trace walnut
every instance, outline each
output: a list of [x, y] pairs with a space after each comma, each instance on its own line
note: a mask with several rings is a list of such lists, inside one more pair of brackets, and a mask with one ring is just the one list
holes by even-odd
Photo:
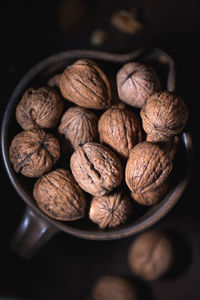
[[152, 190], [142, 193], [136, 193], [132, 192], [131, 195], [133, 199], [141, 205], [147, 206], [151, 206], [156, 204], [157, 202], [161, 200], [166, 193], [169, 187], [170, 182], [168, 177], [160, 186]]
[[59, 83], [61, 74], [55, 74], [55, 75], [51, 77], [48, 81], [48, 86], [52, 88], [59, 87]]
[[155, 70], [151, 66], [142, 64], [138, 62], [131, 62], [126, 64], [118, 71], [116, 79], [117, 81], [117, 88], [120, 99], [128, 104], [132, 106], [141, 108], [145, 103], [148, 97], [159, 91], [161, 87], [159, 78]]
[[76, 106], [77, 107], [72, 107], [67, 110], [62, 117], [60, 124], [58, 128], [59, 133], [64, 134], [66, 139], [69, 141], [74, 149], [77, 149], [78, 146], [84, 144], [88, 142], [93, 142], [98, 141], [98, 137], [97, 124], [98, 119], [96, 115], [92, 112], [84, 108]]
[[73, 174], [76, 180], [82, 189], [91, 194], [95, 196], [102, 196], [107, 194], [111, 191], [116, 187], [120, 185], [123, 175], [123, 171], [121, 163], [114, 153], [106, 147], [98, 143], [91, 142], [78, 147], [76, 151], [72, 155], [70, 161], [70, 166]]
[[108, 41], [109, 35], [109, 33], [105, 30], [101, 29], [97, 29], [93, 31], [90, 39], [91, 44], [95, 46], [101, 46], [107, 39]]
[[34, 186], [33, 192], [33, 196], [41, 210], [51, 217], [58, 220], [67, 221], [71, 221], [79, 219], [83, 217], [85, 212], [86, 205], [86, 201], [83, 192], [78, 185], [70, 172], [64, 169], [57, 169], [44, 175], [37, 180]]
[[114, 106], [104, 112], [101, 116], [98, 123], [98, 129], [100, 137], [100, 142], [108, 145], [117, 153], [123, 158], [128, 158], [129, 154], [131, 150], [137, 143], [142, 141], [142, 130], [140, 122], [135, 114], [131, 111], [125, 108], [121, 109], [118, 107]]
[[132, 211], [132, 206], [130, 201], [130, 197], [121, 190], [112, 193], [111, 194], [99, 197], [93, 197], [92, 201], [90, 206], [89, 217], [93, 222], [98, 224], [101, 229], [105, 229], [107, 227], [115, 227], [119, 225], [127, 222], [130, 218]]
[[69, 66], [65, 69], [61, 75], [59, 85], [61, 93], [64, 98], [76, 104], [86, 108], [97, 109], [103, 109], [110, 106], [111, 100], [111, 89], [109, 81], [107, 77], [99, 67], [96, 63], [91, 60], [87, 59], [80, 59], [73, 64]]
[[127, 279], [123, 277], [119, 276], [113, 276], [107, 275], [99, 278], [95, 283], [92, 290], [92, 299], [95, 300], [114, 300], [112, 299], [119, 300], [134, 300], [138, 299], [137, 292], [137, 291], [134, 285]]
[[166, 180], [172, 169], [172, 161], [170, 157], [166, 153], [163, 149], [156, 144], [149, 142], [145, 141], [138, 144], [131, 150], [129, 158], [126, 165], [125, 174], [125, 179], [128, 186], [131, 191], [137, 193], [143, 193], [149, 191], [158, 187]]
[[184, 101], [178, 96], [174, 93], [167, 91], [156, 93], [156, 94], [148, 98], [147, 102], [142, 108], [140, 113], [142, 120], [143, 127], [145, 131], [151, 139], [153, 141], [160, 141], [169, 139], [172, 136], [181, 133], [185, 127], [188, 119], [188, 110]]
[[36, 128], [51, 128], [56, 126], [60, 118], [63, 111], [64, 105], [60, 95], [57, 91], [51, 88], [47, 87], [43, 87], [36, 89], [30, 88], [25, 92], [16, 109], [16, 118], [21, 127], [25, 130], [28, 130]]
[[51, 134], [47, 133], [41, 129], [32, 129], [34, 130], [23, 131], [16, 135], [12, 141], [10, 146], [9, 151], [10, 160], [13, 165], [14, 169], [17, 173], [19, 172], [25, 176], [30, 177], [39, 177], [44, 173], [50, 170], [60, 157], [60, 147], [57, 139]]
[[150, 231], [142, 234], [137, 237], [133, 242], [130, 247], [128, 257], [128, 262], [131, 270], [138, 276], [146, 280], [154, 280], [159, 278], [169, 271], [173, 261], [173, 248], [171, 243], [167, 236], [163, 233], [158, 231]]
[[143, 26], [142, 22], [138, 20], [137, 12], [134, 9], [133, 11], [119, 10], [112, 14], [110, 21], [112, 25], [118, 29], [120, 31], [127, 34], [135, 34], [143, 28]]

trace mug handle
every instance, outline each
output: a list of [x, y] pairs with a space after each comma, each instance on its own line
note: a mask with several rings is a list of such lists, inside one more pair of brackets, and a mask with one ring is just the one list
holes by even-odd
[[22, 257], [28, 259], [37, 253], [55, 234], [59, 232], [57, 228], [44, 219], [36, 214], [32, 209], [27, 206], [21, 221], [11, 240], [11, 248], [16, 252]]

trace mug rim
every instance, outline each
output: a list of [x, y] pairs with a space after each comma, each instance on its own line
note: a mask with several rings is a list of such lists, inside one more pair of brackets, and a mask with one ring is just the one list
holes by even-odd
[[[130, 58], [135, 57], [141, 53], [141, 48], [140, 50], [125, 54], [115, 54], [106, 52], [89, 50], [72, 50], [58, 53], [41, 61], [30, 69], [19, 82], [10, 97], [3, 116], [1, 128], [1, 149], [4, 165], [8, 176], [14, 188], [18, 194], [29, 207], [40, 217], [59, 229], [74, 236], [86, 239], [95, 240], [111, 240], [125, 237], [136, 234], [152, 226], [165, 216], [172, 208], [181, 196], [187, 184], [189, 177], [192, 164], [192, 139], [190, 133], [186, 132], [182, 132], [182, 140], [187, 151], [187, 160], [185, 160], [186, 166], [186, 173], [184, 177], [174, 189], [166, 194], [166, 196], [155, 206], [151, 208], [151, 214], [149, 211], [137, 220], [135, 220], [136, 224], [123, 224], [122, 228], [115, 228], [103, 231], [98, 228], [95, 230], [78, 229], [60, 221], [53, 219], [40, 210], [36, 203], [32, 201], [32, 197], [28, 194], [19, 181], [14, 171], [9, 158], [8, 131], [9, 122], [16, 107], [16, 103], [19, 96], [25, 89], [34, 77], [40, 73], [43, 69], [56, 63], [62, 62], [66, 60], [78, 58], [87, 58], [99, 59], [105, 61], [109, 61], [123, 63], [130, 60]], [[164, 51], [157, 49], [156, 50], [167, 55]]]

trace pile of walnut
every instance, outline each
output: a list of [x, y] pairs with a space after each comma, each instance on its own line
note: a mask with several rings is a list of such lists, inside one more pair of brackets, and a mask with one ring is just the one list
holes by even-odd
[[[101, 228], [114, 227], [134, 219], [133, 200], [142, 205], [150, 206], [162, 199], [169, 186], [169, 176], [173, 166], [173, 162], [178, 142], [178, 136], [183, 130], [188, 120], [188, 110], [183, 100], [174, 93], [162, 90], [158, 76], [152, 67], [138, 62], [131, 62], [124, 65], [116, 75], [117, 91], [121, 101], [115, 101], [109, 80], [105, 74], [95, 62], [88, 59], [79, 59], [49, 81], [48, 86], [36, 89], [30, 88], [25, 92], [16, 109], [16, 119], [23, 130], [15, 136], [11, 143], [9, 151], [10, 159], [15, 171], [29, 177], [38, 177], [33, 187], [33, 196], [40, 209], [52, 218], [64, 221], [71, 221], [86, 217], [86, 207], [89, 206], [89, 218]], [[73, 150], [70, 159], [70, 170], [64, 165], [58, 169], [57, 164], [63, 148], [58, 140], [61, 135]], [[75, 104], [65, 111], [65, 103], [71, 103]], [[90, 201], [87, 193], [93, 196]]]

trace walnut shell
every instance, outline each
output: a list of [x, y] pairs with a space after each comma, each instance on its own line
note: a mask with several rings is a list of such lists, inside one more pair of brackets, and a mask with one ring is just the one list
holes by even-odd
[[123, 175], [123, 171], [121, 163], [114, 153], [106, 147], [98, 143], [91, 142], [78, 147], [76, 151], [71, 155], [70, 164], [71, 170], [76, 180], [82, 189], [91, 194], [95, 196], [102, 196], [107, 194], [111, 191], [116, 187], [120, 185]]
[[76, 106], [77, 107], [72, 107], [67, 110], [62, 117], [60, 124], [58, 128], [59, 133], [64, 134], [66, 139], [69, 141], [74, 149], [77, 149], [78, 146], [84, 144], [88, 142], [93, 142], [98, 141], [98, 136], [97, 125], [98, 119], [96, 115], [92, 112], [84, 108]]
[[138, 236], [133, 242], [130, 247], [128, 257], [128, 262], [131, 270], [138, 276], [146, 280], [154, 280], [159, 278], [169, 271], [173, 261], [173, 248], [171, 243], [165, 234], [161, 232], [151, 230], [153, 231], [146, 232]]
[[85, 212], [86, 205], [86, 201], [83, 192], [78, 185], [70, 172], [64, 169], [57, 169], [44, 175], [37, 180], [34, 186], [33, 192], [33, 196], [41, 210], [51, 217], [58, 220], [67, 221], [71, 221], [79, 219], [83, 217]]
[[160, 186], [152, 190], [142, 193], [135, 193], [133, 192], [132, 191], [131, 196], [134, 200], [135, 201], [141, 205], [147, 206], [151, 206], [154, 205], [161, 200], [166, 193], [169, 187], [170, 182], [167, 178]]
[[120, 276], [115, 276], [105, 275], [107, 276], [100, 277], [95, 283], [92, 290], [92, 299], [95, 300], [114, 300], [112, 299], [119, 300], [134, 300], [138, 299], [137, 292], [137, 291], [134, 285], [128, 280], [127, 279]]
[[89, 218], [95, 223], [102, 229], [104, 229], [107, 227], [115, 227], [119, 225], [127, 222], [130, 218], [132, 211], [132, 206], [130, 201], [130, 197], [121, 190], [119, 190], [111, 194], [99, 197], [93, 197], [93, 198], [91, 202], [89, 213]]
[[174, 135], [181, 133], [185, 127], [188, 119], [188, 110], [184, 101], [178, 96], [174, 93], [167, 91], [156, 93], [156, 94], [148, 98], [147, 102], [142, 108], [140, 113], [142, 120], [143, 127], [146, 133], [150, 136], [152, 141], [160, 141], [165, 140], [169, 138]]
[[149, 191], [158, 187], [166, 180], [172, 169], [172, 161], [165, 151], [156, 144], [149, 142], [145, 141], [138, 144], [131, 150], [129, 158], [126, 165], [125, 174], [125, 179], [128, 186], [131, 191], [137, 193], [143, 193]]
[[129, 154], [131, 150], [137, 143], [142, 141], [142, 129], [139, 121], [136, 115], [131, 111], [126, 108], [122, 109], [113, 106], [104, 112], [101, 116], [98, 123], [98, 129], [100, 138], [100, 142], [108, 145], [123, 158], [128, 158]]
[[65, 69], [61, 75], [59, 85], [61, 93], [64, 98], [78, 105], [86, 108], [97, 109], [103, 109], [108, 107], [111, 103], [111, 89], [109, 81], [107, 77], [97, 64], [91, 60], [87, 59], [80, 59], [73, 64], [69, 66]]
[[60, 95], [57, 91], [51, 88], [47, 87], [42, 87], [37, 90], [30, 88], [25, 92], [16, 109], [16, 117], [17, 121], [24, 130], [30, 130], [36, 128], [51, 128], [56, 126], [60, 118], [63, 111], [64, 105]]
[[10, 146], [9, 151], [10, 160], [13, 165], [15, 172], [19, 172], [25, 176], [30, 177], [39, 177], [44, 173], [50, 170], [60, 157], [60, 147], [57, 139], [51, 134], [47, 133], [41, 129], [32, 129], [34, 130], [23, 131], [16, 135], [12, 141]]
[[120, 99], [128, 104], [132, 106], [141, 108], [145, 103], [148, 97], [159, 91], [161, 87], [160, 81], [156, 72], [151, 66], [142, 64], [138, 62], [131, 62], [126, 64], [118, 71], [117, 76], [117, 88]]

